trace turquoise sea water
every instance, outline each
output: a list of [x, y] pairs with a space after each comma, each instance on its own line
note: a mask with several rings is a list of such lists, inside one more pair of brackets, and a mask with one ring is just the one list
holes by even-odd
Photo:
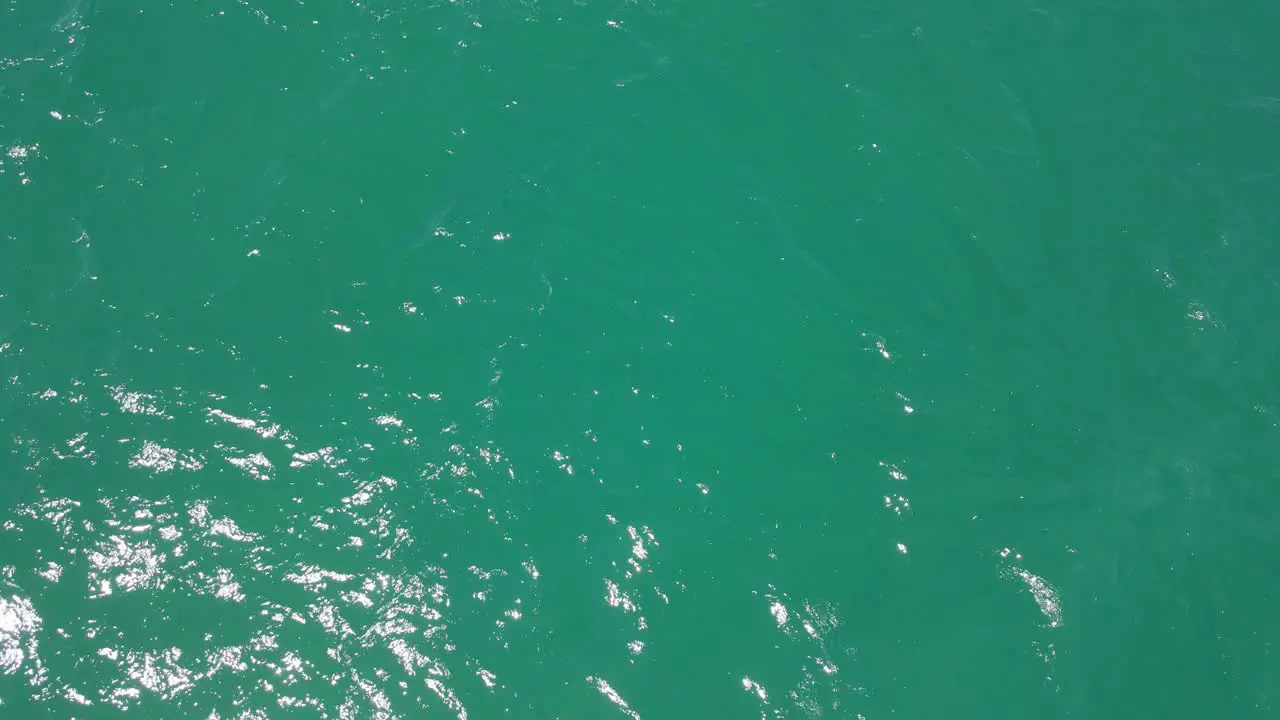
[[882, 3], [414, 2], [14, 0], [0, 9], [0, 535], [0, 718], [141, 718], [1263, 718], [1277, 714], [1280, 406], [1275, 319], [1280, 308], [1280, 55], [1275, 4]]

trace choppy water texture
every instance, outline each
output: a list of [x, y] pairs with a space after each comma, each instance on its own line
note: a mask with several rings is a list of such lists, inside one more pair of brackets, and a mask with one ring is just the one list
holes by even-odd
[[0, 716], [19, 718], [1048, 718], [1272, 717], [1277, 712], [1276, 583], [1280, 400], [1273, 321], [1280, 309], [1280, 94], [1275, 7], [1001, 2], [979, 8], [890, 4], [573, 2], [60, 2], [13, 1], [0, 10], [0, 424], [7, 450], [0, 465]]

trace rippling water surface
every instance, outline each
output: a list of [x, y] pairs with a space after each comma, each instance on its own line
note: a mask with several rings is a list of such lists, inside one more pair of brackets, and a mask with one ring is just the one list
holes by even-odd
[[846, 4], [589, 2], [62, 2], [0, 8], [0, 428], [0, 715], [16, 717], [368, 718], [1267, 717], [1276, 711], [1274, 482], [1280, 444], [1275, 354], [1278, 122], [1273, 12], [1003, 4], [979, 10]]

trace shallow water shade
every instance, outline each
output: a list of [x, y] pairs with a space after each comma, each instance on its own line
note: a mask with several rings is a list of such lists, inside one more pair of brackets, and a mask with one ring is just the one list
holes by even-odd
[[0, 514], [0, 716], [237, 718], [596, 717], [1269, 717], [1274, 711], [1274, 483], [1280, 423], [1270, 319], [1278, 308], [1276, 89], [1275, 10], [1006, 5], [980, 9], [781, 5], [243, 2], [194, 5], [81, 3], [8, 7], [0, 27], [0, 354], [3, 497]]

